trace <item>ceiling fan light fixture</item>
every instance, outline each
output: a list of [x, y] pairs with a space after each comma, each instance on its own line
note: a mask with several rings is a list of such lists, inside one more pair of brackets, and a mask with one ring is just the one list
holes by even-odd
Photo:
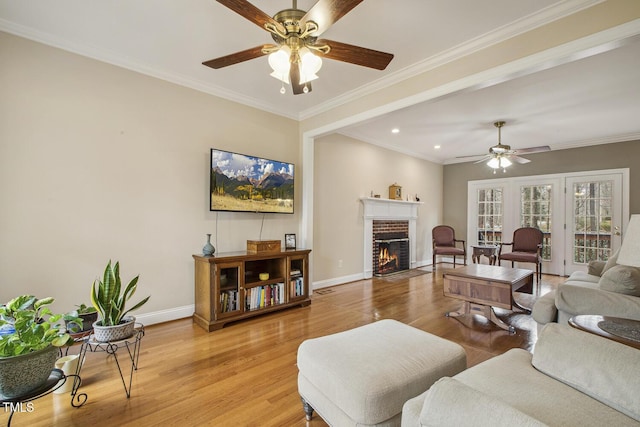
[[498, 169], [500, 168], [505, 169], [510, 166], [512, 165], [512, 163], [508, 158], [500, 156], [495, 156], [497, 157], [492, 157], [486, 164], [493, 169]]
[[492, 157], [486, 164], [493, 169], [496, 169], [500, 167], [500, 162], [498, 157]]
[[286, 45], [271, 54], [269, 54], [268, 59], [269, 64], [273, 70], [271, 76], [285, 83], [289, 84], [290, 58], [291, 49]]
[[304, 84], [309, 82], [318, 78], [317, 73], [322, 67], [322, 59], [318, 56], [312, 53], [307, 47], [300, 49], [301, 66], [300, 67], [300, 84]]

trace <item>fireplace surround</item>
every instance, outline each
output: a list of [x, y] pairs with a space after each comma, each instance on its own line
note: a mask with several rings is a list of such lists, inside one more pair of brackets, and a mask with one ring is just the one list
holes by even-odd
[[[363, 204], [364, 236], [364, 278], [372, 278], [374, 274], [374, 220], [376, 224], [385, 224], [385, 229], [378, 232], [383, 233], [397, 233], [406, 230], [406, 236], [402, 237], [408, 239], [408, 268], [414, 268], [417, 266], [416, 257], [416, 225], [418, 209], [422, 202], [403, 201], [365, 197], [360, 199]], [[390, 235], [382, 235], [388, 240], [393, 240], [398, 237], [393, 237], [389, 239]]]

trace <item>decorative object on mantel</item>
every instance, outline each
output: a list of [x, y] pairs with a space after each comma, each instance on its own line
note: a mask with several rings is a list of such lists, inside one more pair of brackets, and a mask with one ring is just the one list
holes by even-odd
[[281, 250], [281, 240], [247, 240], [247, 253], [279, 253]]
[[415, 201], [418, 202], [420, 201], [420, 199], [416, 193], [415, 197]]
[[389, 186], [389, 199], [396, 200], [402, 200], [402, 187], [400, 186], [396, 183], [395, 183]]
[[211, 234], [206, 234], [207, 238], [206, 244], [204, 246], [202, 251], [204, 256], [212, 256], [215, 252], [215, 248], [211, 243]]

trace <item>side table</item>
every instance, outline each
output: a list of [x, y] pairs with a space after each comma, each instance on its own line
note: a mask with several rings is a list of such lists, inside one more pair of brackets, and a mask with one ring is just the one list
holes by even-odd
[[[5, 398], [0, 395], [0, 404], [5, 412], [9, 409], [10, 413], [6, 427], [10, 427], [12, 418], [16, 411], [25, 411], [23, 404], [36, 400], [51, 393], [57, 389], [63, 386], [66, 381], [70, 379], [74, 381], [73, 388], [71, 392], [71, 402], [72, 407], [77, 408], [81, 407], [86, 402], [87, 398], [86, 393], [77, 393], [81, 380], [78, 375], [65, 375], [61, 369], [53, 369], [49, 377], [43, 385], [35, 389], [24, 395], [12, 398]], [[26, 411], [30, 413], [30, 406], [26, 406]]]
[[640, 349], [640, 321], [636, 320], [606, 316], [594, 315], [577, 315], [569, 318], [569, 323], [572, 327], [600, 336], [607, 338], [632, 347]]
[[[114, 357], [125, 391], [127, 398], [130, 398], [133, 374], [137, 370], [140, 351], [141, 341], [144, 334], [144, 325], [137, 323], [134, 335], [123, 340], [108, 342], [101, 342], [95, 341], [94, 335], [91, 335], [84, 340], [79, 353], [78, 374], [79, 375], [85, 360], [87, 352], [104, 352]], [[129, 374], [128, 385], [125, 379], [125, 375], [118, 359], [118, 349], [126, 349], [128, 355], [131, 362], [131, 368]]]
[[489, 260], [489, 265], [495, 265], [497, 257], [496, 252], [499, 246], [489, 245], [472, 245], [472, 259], [473, 263], [480, 263], [480, 256], [482, 255], [486, 256]]

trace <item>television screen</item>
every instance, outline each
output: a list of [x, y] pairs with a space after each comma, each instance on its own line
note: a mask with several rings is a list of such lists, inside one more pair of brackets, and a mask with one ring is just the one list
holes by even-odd
[[294, 210], [294, 164], [215, 149], [211, 149], [210, 196], [210, 211], [217, 211], [258, 212], [269, 213], [287, 213], [292, 214]]

